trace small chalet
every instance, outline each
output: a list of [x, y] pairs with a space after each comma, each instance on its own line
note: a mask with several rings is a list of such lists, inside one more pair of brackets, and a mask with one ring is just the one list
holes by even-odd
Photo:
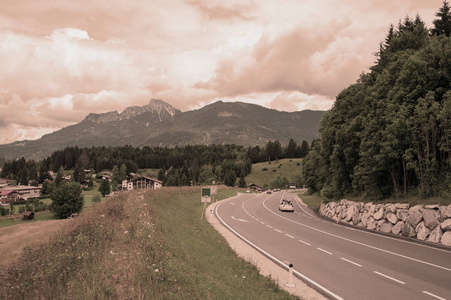
[[248, 184], [247, 187], [248, 189], [252, 190], [261, 191], [262, 189], [262, 188], [255, 184], [251, 183], [252, 184]]
[[108, 171], [103, 171], [96, 174], [96, 178], [101, 178], [103, 180], [107, 179], [108, 180], [111, 182], [112, 178], [112, 173]]
[[35, 213], [31, 211], [25, 211], [23, 214], [23, 220], [34, 220], [34, 217]]
[[138, 189], [157, 189], [162, 187], [162, 181], [149, 177], [143, 176], [138, 176], [131, 178], [132, 179], [122, 181], [122, 190], [124, 191], [128, 191]]

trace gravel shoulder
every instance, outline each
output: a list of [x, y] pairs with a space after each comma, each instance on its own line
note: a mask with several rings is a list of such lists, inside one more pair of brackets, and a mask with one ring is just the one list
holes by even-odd
[[259, 270], [261, 275], [272, 278], [282, 289], [302, 299], [311, 300], [328, 299], [310, 287], [302, 281], [294, 277], [293, 280], [294, 287], [287, 287], [286, 285], [289, 281], [288, 271], [280, 267], [253, 248], [238, 237], [221, 224], [214, 214], [214, 209], [221, 201], [209, 205], [205, 213], [207, 220], [226, 240], [232, 249], [236, 252], [238, 256], [255, 265]]

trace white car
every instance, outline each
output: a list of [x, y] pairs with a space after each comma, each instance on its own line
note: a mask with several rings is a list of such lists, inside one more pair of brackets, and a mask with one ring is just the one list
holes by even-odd
[[291, 201], [283, 199], [280, 203], [279, 206], [279, 210], [281, 211], [285, 211], [294, 212], [294, 207]]

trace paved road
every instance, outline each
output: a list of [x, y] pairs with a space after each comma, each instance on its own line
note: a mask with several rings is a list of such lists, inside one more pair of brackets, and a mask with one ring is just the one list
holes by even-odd
[[[333, 299], [447, 299], [451, 300], [451, 251], [392, 237], [377, 234], [344, 226], [318, 218], [313, 212], [296, 201], [295, 195], [283, 192], [269, 194], [242, 194], [230, 200], [225, 200], [216, 207], [215, 214], [224, 225], [273, 260], [286, 267], [290, 263], [294, 265], [293, 270], [295, 275], [308, 283], [327, 296]], [[277, 205], [283, 196], [294, 202], [295, 212], [280, 212]]]

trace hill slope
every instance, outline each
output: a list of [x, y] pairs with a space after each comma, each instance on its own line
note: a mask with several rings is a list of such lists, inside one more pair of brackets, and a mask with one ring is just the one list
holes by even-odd
[[234, 144], [247, 146], [264, 145], [270, 140], [278, 140], [282, 143], [287, 144], [290, 138], [300, 142], [304, 140], [311, 141], [319, 136], [317, 130], [324, 111], [304, 111], [288, 113], [262, 107], [257, 105], [237, 102], [231, 103], [217, 102], [197, 110], [181, 112], [170, 105], [160, 100], [151, 100], [149, 105], [141, 107], [129, 107], [120, 114], [116, 111], [99, 114], [90, 114], [80, 123], [66, 127], [53, 133], [45, 135], [37, 140], [16, 142], [0, 146], [0, 157], [5, 157], [9, 159], [24, 157], [30, 159], [43, 159], [55, 151], [63, 149], [68, 146], [90, 147], [95, 146], [112, 146], [131, 145], [136, 147], [145, 146], [179, 146], [191, 144]]

